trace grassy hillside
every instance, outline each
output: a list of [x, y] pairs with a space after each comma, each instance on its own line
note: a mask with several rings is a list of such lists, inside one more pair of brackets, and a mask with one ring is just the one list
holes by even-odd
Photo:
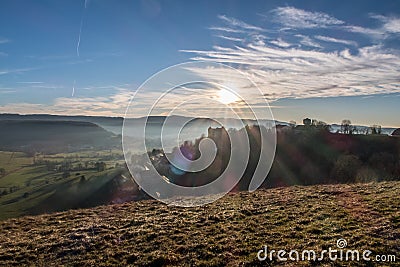
[[[155, 201], [144, 201], [85, 209], [32, 217], [26, 217], [0, 222], [0, 265], [24, 264], [29, 265], [89, 265], [104, 266], [108, 265], [157, 266], [165, 265], [176, 266], [247, 266], [268, 265], [309, 266], [310, 262], [258, 262], [257, 253], [265, 244], [271, 249], [299, 250], [310, 249], [320, 251], [329, 247], [336, 250], [336, 241], [340, 238], [346, 239], [348, 244], [347, 249], [371, 250], [374, 254], [396, 255], [399, 262], [400, 216], [400, 182], [384, 182], [378, 183], [347, 185], [300, 186], [262, 190], [251, 193], [246, 192], [232, 193], [212, 204], [203, 207], [187, 208], [170, 207]], [[332, 262], [326, 259], [321, 262], [315, 262], [310, 265], [339, 266], [375, 266], [375, 262]], [[382, 266], [396, 265], [393, 263], [387, 263]]]

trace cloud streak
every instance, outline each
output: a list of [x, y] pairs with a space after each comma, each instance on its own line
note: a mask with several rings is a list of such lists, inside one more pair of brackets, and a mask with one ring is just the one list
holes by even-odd
[[271, 11], [275, 21], [280, 23], [289, 28], [304, 28], [302, 29], [311, 28], [325, 28], [333, 26], [340, 25], [344, 24], [344, 21], [335, 18], [327, 14], [320, 12], [312, 12], [303, 10], [287, 6], [289, 7], [279, 7]]
[[0, 44], [10, 43], [9, 42], [11, 41], [9, 39], [0, 37]]
[[[272, 20], [280, 25], [278, 32], [278, 37], [266, 43], [257, 41], [247, 37], [267, 31], [257, 26], [252, 26], [247, 29], [240, 27], [244, 32], [240, 37], [235, 32], [235, 40], [242, 38], [242, 45], [226, 46], [214, 46], [212, 50], [182, 50], [184, 52], [193, 54], [192, 59], [198, 61], [210, 61], [229, 64], [239, 69], [255, 82], [264, 93], [265, 97], [272, 101], [287, 98], [334, 97], [343, 96], [365, 96], [369, 95], [398, 93], [400, 89], [400, 55], [399, 51], [387, 48], [382, 44], [377, 45], [372, 43], [362, 47], [354, 40], [339, 39], [328, 35], [298, 33], [300, 29], [315, 30], [330, 28], [336, 31], [346, 31], [363, 33], [373, 37], [382, 34], [397, 33], [399, 29], [397, 19], [384, 17], [377, 18], [382, 22], [382, 28], [372, 29], [350, 25], [343, 21], [321, 12], [311, 12], [290, 7], [282, 7], [270, 11], [273, 15]], [[233, 28], [248, 24], [232, 18], [228, 20], [220, 17], [227, 28]], [[223, 81], [225, 77], [232, 75], [226, 71], [213, 73], [215, 81]], [[298, 29], [292, 33], [289, 29]], [[336, 45], [332, 51], [332, 42]], [[200, 74], [203, 70], [197, 70]], [[240, 85], [244, 87], [252, 85]], [[227, 36], [230, 32], [226, 31]]]
[[388, 33], [400, 33], [400, 18], [392, 17], [387, 17], [385, 16], [372, 14], [371, 17], [380, 21], [384, 23], [383, 24], [381, 28], [383, 32]]
[[280, 47], [286, 48], [289, 47], [293, 45], [289, 43], [280, 38], [275, 39], [277, 40], [273, 40], [268, 43], [270, 43], [279, 47]]
[[311, 37], [299, 34], [294, 36], [300, 38], [300, 39], [299, 43], [305, 46], [315, 48], [322, 48], [322, 46], [311, 38]]
[[37, 69], [38, 68], [19, 68], [15, 69], [10, 69], [0, 70], [0, 76], [2, 75], [15, 74], [19, 74], [30, 71]]
[[259, 27], [249, 24], [237, 19], [223, 15], [219, 15], [218, 18], [220, 19], [231, 26], [234, 27], [245, 30], [263, 31], [265, 30], [260, 27]]
[[84, 115], [107, 116], [123, 116], [132, 94], [129, 90], [120, 88], [112, 95], [99, 97], [76, 97], [72, 98], [68, 97], [60, 97], [55, 99], [53, 103], [48, 104], [28, 103], [11, 103], [3, 105], [0, 105], [0, 113], [10, 113], [28, 114], [32, 113], [41, 114], [50, 114], [63, 115], [67, 114], [74, 115]]
[[326, 42], [341, 44], [352, 46], [358, 46], [357, 42], [355, 41], [340, 39], [335, 38], [326, 36], [317, 35], [313, 38]]
[[[308, 11], [289, 6], [285, 7], [279, 7], [273, 10], [267, 15], [261, 15], [268, 20], [272, 14], [272, 20], [284, 26], [281, 30], [319, 29], [324, 29], [328, 28], [332, 29], [336, 29], [349, 32], [363, 34], [376, 39], [383, 39], [394, 34], [400, 34], [400, 18], [373, 14], [370, 15], [371, 18], [378, 20], [383, 24], [379, 27], [375, 28], [371, 28], [348, 24], [344, 21], [322, 12], [316, 12]], [[336, 40], [331, 39], [327, 42], [335, 42], [355, 46], [349, 43], [345, 40], [336, 39]], [[328, 40], [325, 38], [333, 38], [326, 36], [318, 36]]]

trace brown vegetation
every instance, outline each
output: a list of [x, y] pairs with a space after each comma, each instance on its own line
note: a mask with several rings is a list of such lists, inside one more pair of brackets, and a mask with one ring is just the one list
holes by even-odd
[[[336, 248], [336, 239], [343, 238], [347, 239], [349, 249], [371, 250], [374, 254], [392, 254], [399, 257], [400, 219], [400, 182], [384, 182], [367, 184], [304, 186], [259, 190], [253, 193], [243, 192], [229, 194], [216, 202], [203, 207], [185, 208], [170, 207], [152, 200], [71, 211], [33, 217], [26, 217], [0, 222], [0, 265], [33, 265], [37, 266], [84, 265], [109, 266], [107, 265], [154, 266], [256, 266], [261, 265], [256, 256], [257, 252], [265, 245], [275, 249], [313, 249], [317, 251], [329, 247]], [[263, 265], [309, 265], [309, 262], [264, 262]], [[365, 261], [346, 263], [335, 262], [335, 265], [365, 266]], [[314, 264], [328, 266], [334, 265], [331, 261], [325, 260]]]

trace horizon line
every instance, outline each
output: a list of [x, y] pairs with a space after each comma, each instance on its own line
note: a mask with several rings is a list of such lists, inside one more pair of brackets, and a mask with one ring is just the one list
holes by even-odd
[[[0, 116], [5, 115], [28, 116], [42, 116], [75, 117], [91, 117], [104, 118], [127, 119], [142, 119], [148, 117], [169, 117], [165, 115], [139, 116], [141, 117], [130, 117], [126, 118], [123, 116], [119, 116], [91, 115], [73, 115], [61, 114], [39, 113], [0, 113]], [[180, 117], [200, 119], [211, 119], [213, 118], [207, 117], [194, 117], [182, 115], [173, 115], [170, 117]], [[365, 125], [357, 123], [352, 123], [353, 127], [354, 126], [370, 127], [374, 125]], [[400, 128], [399, 126], [388, 126], [380, 125], [382, 129], [383, 128], [389, 128], [396, 129]], [[290, 122], [283, 120], [274, 119], [275, 124], [276, 122], [280, 122], [284, 123], [291, 124]], [[340, 125], [340, 121], [339, 123], [335, 122], [333, 123], [325, 122], [329, 125]], [[253, 118], [240, 118], [243, 120], [252, 120], [257, 121]], [[237, 119], [235, 118], [218, 118], [221, 119]], [[259, 119], [262, 120], [268, 120], [272, 121], [273, 120], [267, 119]], [[304, 124], [300, 124], [296, 123], [296, 125], [302, 125]], [[309, 118], [311, 117], [307, 117], [305, 118]]]

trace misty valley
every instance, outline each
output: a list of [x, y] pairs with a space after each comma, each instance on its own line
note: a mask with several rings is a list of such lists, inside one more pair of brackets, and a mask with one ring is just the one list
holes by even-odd
[[[255, 125], [249, 120], [244, 128], [235, 128], [235, 121], [230, 121], [231, 128], [221, 127], [217, 122], [199, 118], [190, 120], [186, 132], [181, 138], [178, 146], [174, 146], [175, 136], [170, 135], [170, 149], [163, 151], [161, 147], [159, 136], [165, 118], [161, 117], [150, 118], [146, 138], [147, 153], [140, 153], [138, 144], [137, 149], [124, 155], [121, 145], [121, 134], [105, 130], [109, 127], [117, 127], [122, 125], [122, 118], [50, 116], [42, 115], [35, 116], [1, 115], [0, 120], [0, 209], [1, 219], [116, 203], [121, 203], [152, 198], [138, 186], [127, 167], [125, 159], [135, 167], [135, 173], [143, 179], [152, 174], [149, 170], [153, 165], [157, 172], [169, 182], [186, 187], [200, 186], [211, 182], [224, 172], [229, 162], [232, 151], [229, 136], [240, 135], [249, 139], [250, 151], [247, 166], [243, 173], [230, 173], [241, 178], [231, 191], [246, 191], [259, 161], [260, 153], [260, 130], [266, 133], [265, 141], [276, 137], [268, 134], [276, 131], [277, 146], [271, 170], [262, 185], [263, 188], [285, 187], [295, 185], [304, 185], [350, 183], [363, 183], [398, 180], [400, 176], [400, 138], [395, 135], [386, 135], [379, 128], [370, 129], [365, 127], [360, 130], [355, 126], [334, 131], [332, 127], [316, 120], [300, 125], [278, 122], [276, 124], [266, 121], [264, 125]], [[217, 154], [212, 164], [202, 171], [194, 173], [179, 170], [167, 159], [173, 157], [178, 150], [190, 160], [194, 160], [200, 156], [199, 145], [204, 138], [209, 138], [216, 144]], [[126, 136], [134, 148], [140, 137]], [[184, 118], [175, 117], [176, 123]]]

